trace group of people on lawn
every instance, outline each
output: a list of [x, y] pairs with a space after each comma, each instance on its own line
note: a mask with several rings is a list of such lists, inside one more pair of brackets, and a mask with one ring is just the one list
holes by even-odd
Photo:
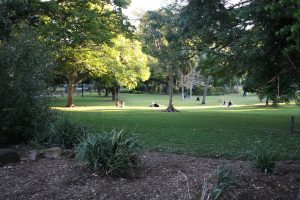
[[228, 104], [226, 100], [224, 100], [223, 105], [224, 106], [225, 106], [229, 107], [233, 105], [232, 101], [230, 100], [229, 99]]

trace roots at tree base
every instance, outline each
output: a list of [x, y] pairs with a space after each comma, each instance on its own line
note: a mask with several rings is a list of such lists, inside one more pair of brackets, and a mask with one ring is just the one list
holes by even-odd
[[181, 112], [179, 110], [175, 109], [173, 105], [170, 106], [170, 104], [165, 111], [164, 109], [163, 112]]

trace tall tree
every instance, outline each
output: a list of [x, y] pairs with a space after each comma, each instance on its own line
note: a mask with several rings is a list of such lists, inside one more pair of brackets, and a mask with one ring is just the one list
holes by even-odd
[[179, 39], [179, 35], [177, 23], [177, 11], [172, 9], [165, 8], [157, 11], [149, 11], [143, 16], [140, 28], [142, 39], [145, 45], [145, 49], [147, 53], [156, 58], [159, 62], [162, 68], [166, 71], [168, 75], [169, 89], [169, 103], [166, 112], [177, 112], [173, 104], [173, 95], [174, 77], [175, 69], [180, 66], [184, 56], [185, 56], [182, 46]]
[[57, 47], [56, 59], [60, 65], [57, 71], [65, 77], [69, 84], [68, 87], [68, 94], [67, 107], [71, 107], [74, 106], [73, 94], [74, 94], [74, 87], [79, 83], [86, 78], [88, 74], [95, 74], [99, 75], [104, 73], [105, 69], [100, 60], [101, 55], [101, 45], [109, 43], [112, 38], [117, 36], [120, 33], [129, 33], [130, 26], [126, 19], [122, 13], [122, 8], [124, 8], [131, 2], [128, 0], [119, 0], [112, 1], [102, 0], [98, 1], [90, 0], [80, 0], [58, 1], [53, 0], [45, 2], [45, 12], [41, 15], [41, 19], [44, 23], [44, 26], [40, 29], [42, 34], [46, 41]]

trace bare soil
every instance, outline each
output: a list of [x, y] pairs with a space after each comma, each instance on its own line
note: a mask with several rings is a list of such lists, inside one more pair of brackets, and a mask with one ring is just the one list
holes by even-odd
[[[133, 200], [137, 199], [142, 200], [175, 200], [198, 199], [202, 189], [203, 181], [208, 179], [208, 186], [213, 187], [216, 183], [216, 174], [220, 165], [224, 160], [188, 156], [184, 155], [163, 154], [148, 152], [143, 152], [142, 159], [142, 167], [137, 177], [133, 178], [116, 178], [99, 176], [85, 167], [76, 166], [74, 162], [71, 158], [64, 157], [52, 160], [42, 159], [35, 162], [31, 162], [24, 159], [20, 163], [13, 165], [8, 165], [0, 167], [0, 199], [6, 200], [13, 199], [33, 199], [37, 200], [48, 199], [70, 199], [74, 200], [78, 199]], [[283, 161], [279, 162], [274, 173], [262, 173], [254, 169], [248, 161], [230, 160], [225, 160], [232, 169], [236, 177], [235, 182], [221, 199], [256, 199], [267, 200], [271, 199], [282, 200], [300, 200], [300, 161]]]

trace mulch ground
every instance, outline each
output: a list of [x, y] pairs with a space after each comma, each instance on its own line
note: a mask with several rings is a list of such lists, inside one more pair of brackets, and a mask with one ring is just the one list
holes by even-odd
[[[98, 175], [83, 167], [76, 166], [72, 159], [65, 157], [53, 160], [41, 159], [36, 162], [23, 161], [15, 165], [7, 165], [0, 168], [0, 199], [6, 200], [13, 199], [34, 199], [38, 200], [47, 199], [70, 199], [74, 200], [78, 199], [133, 200], [137, 199], [144, 200], [173, 200], [198, 199], [202, 189], [203, 181], [207, 180], [209, 188], [216, 184], [216, 173], [223, 160], [179, 155], [144, 152], [142, 156], [142, 167], [138, 176], [134, 178], [119, 178], [103, 177]], [[227, 191], [222, 199], [256, 199], [267, 200], [271, 199], [294, 200], [300, 199], [300, 161], [285, 161], [279, 162], [274, 173], [262, 173], [254, 169], [248, 161], [226, 160], [236, 176], [235, 182]]]

